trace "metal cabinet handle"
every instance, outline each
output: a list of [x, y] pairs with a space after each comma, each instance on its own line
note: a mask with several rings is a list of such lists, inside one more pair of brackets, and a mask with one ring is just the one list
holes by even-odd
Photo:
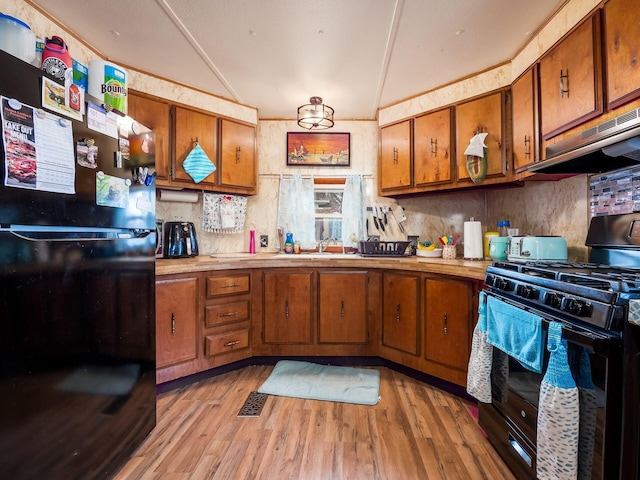
[[524, 138], [524, 156], [526, 157], [530, 157], [531, 153], [530, 148], [531, 141], [531, 137], [527, 137], [527, 135], [525, 135]]
[[238, 287], [241, 285], [236, 283], [234, 284], [230, 284], [222, 285], [221, 288], [229, 288]]
[[285, 302], [285, 317], [288, 318], [289, 318], [289, 304], [287, 299]]
[[443, 331], [444, 335], [447, 335], [448, 331], [448, 317], [446, 312], [444, 315], [444, 326]]
[[224, 347], [230, 347], [238, 344], [241, 342], [238, 340], [234, 341], [231, 341], [224, 344]]
[[345, 313], [345, 305], [344, 300], [341, 300], [341, 315], [344, 319]]
[[[561, 68], [560, 73], [560, 90], [561, 98], [564, 98], [566, 93], [567, 97], [568, 97], [569, 92], [568, 85], [568, 68], [563, 74], [563, 70]], [[565, 84], [566, 81], [566, 86]]]
[[173, 312], [171, 315], [171, 334], [174, 335], [175, 335], [176, 328], [175, 327], [175, 315]]
[[239, 145], [236, 149], [236, 163], [240, 163], [241, 157], [241, 148]]
[[430, 140], [430, 153], [432, 157], [437, 156], [437, 139], [434, 140], [432, 137]]
[[398, 163], [398, 151], [397, 147], [394, 147], [393, 150], [393, 163], [396, 164]]
[[220, 314], [219, 315], [220, 319], [221, 317], [225, 317], [238, 316], [239, 314], [239, 312], [237, 311], [233, 312], [231, 312]]
[[396, 310], [396, 322], [399, 322], [400, 320], [400, 304], [398, 304]]

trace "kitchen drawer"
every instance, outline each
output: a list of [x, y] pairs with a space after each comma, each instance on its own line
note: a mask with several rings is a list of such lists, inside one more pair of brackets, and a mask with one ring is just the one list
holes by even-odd
[[226, 353], [237, 350], [248, 348], [249, 344], [249, 329], [244, 329], [215, 335], [209, 335], [205, 337], [205, 349], [207, 356], [213, 356]]
[[242, 301], [217, 305], [209, 305], [205, 307], [205, 326], [208, 327], [249, 319], [249, 301], [247, 300]]
[[207, 277], [207, 297], [214, 297], [235, 294], [248, 293], [250, 290], [250, 278], [248, 273], [244, 274], [221, 276], [213, 276]]

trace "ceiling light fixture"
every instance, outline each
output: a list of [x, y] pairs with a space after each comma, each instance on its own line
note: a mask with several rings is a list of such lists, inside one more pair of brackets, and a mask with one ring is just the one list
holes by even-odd
[[297, 121], [298, 125], [309, 130], [321, 130], [333, 127], [334, 123], [333, 117], [334, 109], [322, 103], [322, 98], [315, 96], [310, 98], [310, 103], [300, 106], [297, 111]]

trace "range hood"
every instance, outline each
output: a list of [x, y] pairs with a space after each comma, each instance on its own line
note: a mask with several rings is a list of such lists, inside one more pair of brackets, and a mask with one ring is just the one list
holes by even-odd
[[546, 148], [546, 159], [529, 167], [530, 172], [546, 174], [565, 174], [602, 173], [630, 167], [640, 165], [640, 107], [593, 127], [579, 134], [567, 138]]

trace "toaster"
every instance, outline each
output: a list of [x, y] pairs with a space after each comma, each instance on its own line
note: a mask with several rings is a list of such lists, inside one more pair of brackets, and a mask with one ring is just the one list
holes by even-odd
[[174, 258], [193, 257], [198, 255], [198, 246], [194, 224], [191, 222], [167, 222], [165, 225], [165, 236], [163, 257], [168, 258]]
[[558, 236], [515, 236], [510, 238], [507, 257], [509, 261], [539, 260], [541, 261], [554, 260], [567, 261], [567, 244], [565, 238]]

